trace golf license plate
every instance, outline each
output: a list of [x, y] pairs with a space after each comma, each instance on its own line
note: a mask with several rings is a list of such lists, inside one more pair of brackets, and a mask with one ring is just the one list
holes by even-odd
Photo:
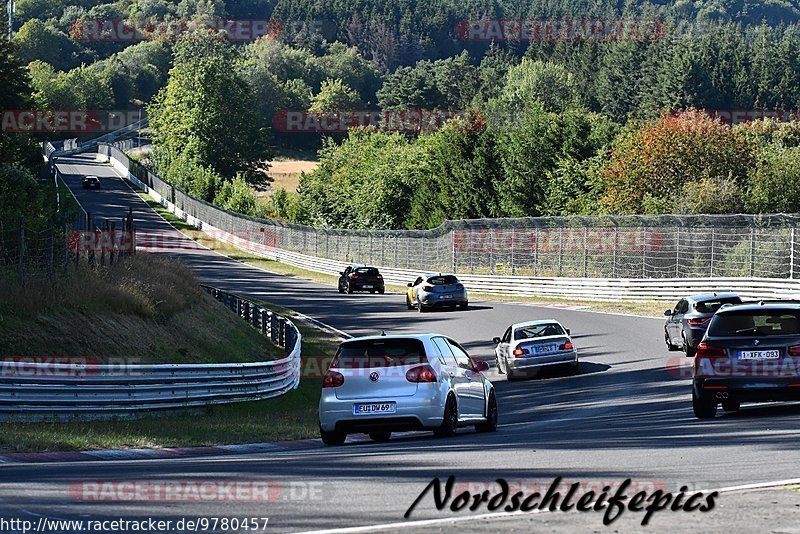
[[363, 288], [367, 289], [371, 289], [374, 287], [371, 285], [363, 285]]
[[739, 358], [743, 360], [777, 359], [780, 357], [780, 351], [776, 349], [772, 350], [762, 350], [744, 351], [740, 351]]
[[355, 415], [372, 414], [391, 414], [396, 413], [396, 402], [386, 402], [384, 403], [358, 403], [353, 405], [353, 412]]

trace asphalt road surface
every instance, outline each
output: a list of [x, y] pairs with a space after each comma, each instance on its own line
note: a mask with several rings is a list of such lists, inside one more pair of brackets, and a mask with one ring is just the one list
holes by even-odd
[[[677, 370], [689, 360], [664, 348], [662, 320], [475, 300], [470, 311], [421, 314], [406, 310], [402, 295], [339, 295], [333, 287], [275, 275], [182, 243], [168, 252], [188, 263], [205, 283], [264, 299], [298, 311], [352, 335], [388, 332], [438, 331], [456, 338], [475, 356], [492, 356], [491, 337], [499, 336], [510, 323], [524, 319], [555, 318], [571, 329], [583, 363], [578, 377], [551, 373], [544, 377], [510, 383], [492, 370], [488, 374], [497, 387], [500, 421], [497, 433], [479, 435], [468, 429], [446, 440], [419, 433], [381, 443], [355, 443], [336, 448], [315, 447], [299, 450], [193, 459], [0, 465], [0, 506], [3, 516], [37, 521], [39, 517], [67, 519], [269, 517], [267, 531], [290, 532], [322, 530], [431, 532], [516, 530], [524, 532], [613, 531], [691, 532], [800, 532], [800, 479], [800, 455], [799, 405], [793, 404], [757, 405], [707, 421], [697, 421], [691, 412], [690, 381]], [[678, 493], [682, 485], [688, 492], [724, 488], [710, 512], [659, 511], [643, 526], [644, 512], [627, 511], [609, 527], [603, 526], [603, 512], [553, 511], [522, 514], [490, 513], [485, 502], [474, 511], [437, 510], [429, 492], [407, 520], [404, 513], [433, 478], [457, 477], [453, 496], [465, 489], [498, 491], [491, 481], [501, 478], [529, 493], [546, 490], [556, 476], [585, 490], [632, 479], [631, 488]], [[221, 502], [120, 502], [109, 497], [101, 502], [83, 502], [74, 492], [85, 481], [146, 481], [157, 486], [162, 481], [268, 482], [276, 490], [269, 503], [232, 499]], [[172, 231], [165, 221], [147, 207], [109, 165], [94, 162], [93, 155], [63, 159], [57, 164], [81, 204], [97, 218], [119, 218], [132, 206], [140, 234]], [[104, 183], [101, 191], [82, 191], [79, 181], [84, 174], [97, 174]], [[735, 488], [761, 483], [769, 488]]]

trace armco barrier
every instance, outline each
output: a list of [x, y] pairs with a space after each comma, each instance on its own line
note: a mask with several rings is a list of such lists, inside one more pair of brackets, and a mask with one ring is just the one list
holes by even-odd
[[0, 375], [0, 415], [30, 418], [45, 418], [62, 416], [99, 418], [141, 413], [156, 410], [191, 408], [217, 404], [259, 400], [280, 396], [297, 387], [300, 381], [301, 335], [291, 321], [244, 299], [217, 289], [206, 287], [212, 295], [286, 351], [286, 357], [273, 361], [246, 363], [124, 365], [58, 364], [22, 362], [6, 362]]
[[[675, 300], [692, 293], [735, 290], [745, 298], [800, 299], [800, 279], [750, 277], [646, 278], [605, 278], [541, 277], [490, 275], [478, 275], [458, 273], [459, 278], [470, 291], [483, 293], [525, 297], [532, 296], [577, 299], [591, 301], [610, 301]], [[303, 254], [248, 240], [184, 212], [171, 201], [130, 173], [126, 163], [113, 156], [116, 151], [107, 145], [100, 145], [100, 152], [119, 172], [136, 186], [149, 194], [172, 213], [215, 238], [251, 253], [288, 264], [324, 274], [337, 275], [346, 266], [345, 262]], [[412, 281], [420, 274], [419, 270], [390, 267], [378, 264], [386, 282], [391, 284], [404, 285]]]

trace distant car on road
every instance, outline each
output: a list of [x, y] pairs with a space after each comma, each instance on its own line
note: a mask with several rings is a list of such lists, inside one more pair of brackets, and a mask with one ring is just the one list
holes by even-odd
[[93, 175], [88, 175], [83, 178], [82, 183], [82, 187], [85, 189], [101, 189], [101, 183], [98, 177]]
[[762, 302], [727, 306], [718, 310], [711, 320], [704, 338], [698, 346], [694, 366], [692, 393], [693, 411], [697, 418], [714, 418], [719, 403], [725, 411], [737, 411], [742, 402], [800, 401], [800, 302]]
[[721, 292], [717, 293], [693, 295], [680, 299], [673, 310], [667, 310], [664, 314], [667, 318], [664, 329], [666, 346], [670, 350], [682, 350], [688, 357], [693, 357], [713, 315], [722, 306], [728, 304], [740, 304], [742, 301], [738, 294], [731, 292]]
[[416, 308], [421, 312], [441, 308], [456, 308], [467, 309], [469, 305], [467, 290], [454, 274], [425, 274], [418, 277], [413, 283], [409, 283], [406, 295], [406, 304], [408, 309]]
[[383, 294], [385, 291], [385, 286], [383, 278], [378, 269], [372, 266], [357, 264], [351, 264], [340, 275], [338, 286], [339, 293], [352, 293], [356, 291], [366, 291]]
[[579, 372], [579, 356], [570, 336], [570, 330], [565, 328], [557, 320], [547, 319], [512, 324], [502, 336], [494, 338], [497, 367], [499, 373], [507, 375], [510, 380], [523, 376], [529, 376], [545, 367], [558, 366], [566, 367], [573, 373]]
[[349, 433], [366, 432], [375, 441], [389, 440], [393, 431], [432, 430], [439, 437], [450, 436], [456, 433], [458, 427], [473, 426], [480, 432], [496, 431], [498, 414], [494, 386], [481, 372], [488, 370], [486, 362], [473, 360], [457, 342], [440, 334], [426, 334], [375, 336], [347, 340], [341, 344], [324, 377], [319, 407], [320, 432], [324, 444], [341, 445]]

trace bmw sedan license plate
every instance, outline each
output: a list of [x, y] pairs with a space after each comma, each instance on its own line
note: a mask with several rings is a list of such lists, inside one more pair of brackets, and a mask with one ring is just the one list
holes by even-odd
[[549, 353], [553, 352], [557, 349], [557, 345], [544, 345], [536, 347], [536, 353], [539, 354]]
[[354, 404], [353, 409], [353, 413], [356, 415], [380, 413], [383, 414], [390, 413], [388, 414], [396, 413], [396, 402], [388, 402], [386, 403], [376, 403]]
[[776, 349], [777, 350], [769, 350], [747, 351], [740, 351], [739, 355], [740, 359], [746, 360], [767, 359], [778, 359], [780, 356], [780, 351]]

